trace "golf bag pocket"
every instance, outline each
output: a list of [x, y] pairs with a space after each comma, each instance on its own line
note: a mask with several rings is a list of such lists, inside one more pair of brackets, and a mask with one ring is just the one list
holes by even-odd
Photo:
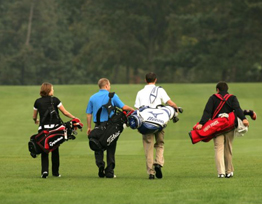
[[30, 141], [28, 142], [28, 146], [29, 152], [30, 152], [35, 155], [39, 154], [43, 151], [42, 150], [39, 146], [35, 141], [35, 136], [38, 134], [36, 134], [30, 137]]
[[29, 151], [33, 154], [48, 153], [51, 151], [52, 151], [57, 148], [60, 144], [64, 142], [67, 135], [65, 130], [65, 126], [62, 125], [52, 130], [44, 130], [40, 132], [37, 134], [35, 134], [30, 137], [30, 141], [28, 143], [28, 147]]
[[107, 147], [111, 145], [116, 143], [118, 139], [124, 128], [123, 125], [127, 123], [127, 119], [124, 113], [120, 111], [116, 111], [114, 115], [110, 118], [108, 122], [103, 123], [98, 126], [95, 127], [90, 133], [88, 137], [89, 139], [89, 145], [91, 150], [95, 151], [99, 151], [107, 149]]
[[44, 146], [46, 150], [51, 151], [53, 151], [55, 149], [66, 140], [65, 139], [64, 131], [61, 131], [50, 135], [48, 135], [48, 136], [45, 140], [45, 146]]
[[102, 125], [95, 127], [90, 133], [88, 136], [90, 149], [94, 151], [99, 151], [103, 149], [101, 145], [99, 140], [103, 137], [103, 134], [106, 129], [106, 126]]

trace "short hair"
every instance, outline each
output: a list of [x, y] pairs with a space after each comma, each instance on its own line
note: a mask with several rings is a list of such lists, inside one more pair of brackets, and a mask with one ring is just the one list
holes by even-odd
[[228, 91], [228, 86], [226, 82], [222, 81], [218, 82], [218, 84], [216, 86], [216, 88], [220, 91]]
[[157, 77], [155, 73], [151, 72], [147, 74], [146, 75], [146, 82], [149, 83], [154, 82], [155, 81]]
[[100, 89], [104, 87], [111, 82], [106, 78], [101, 78], [100, 80], [99, 78], [98, 85]]
[[50, 91], [51, 92], [53, 85], [51, 83], [45, 82], [41, 85], [40, 91], [40, 95], [43, 96], [49, 96]]

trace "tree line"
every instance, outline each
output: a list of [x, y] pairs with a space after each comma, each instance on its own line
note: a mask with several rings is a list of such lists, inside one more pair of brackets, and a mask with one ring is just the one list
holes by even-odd
[[183, 83], [216, 82], [222, 80], [230, 82], [262, 82], [262, 4], [261, 0], [222, 0], [218, 1], [208, 0], [142, 0], [79, 0], [75, 1], [67, 0], [0, 0], [0, 85], [28, 85], [41, 84], [44, 80], [56, 84], [95, 84], [100, 77], [108, 77], [112, 83], [138, 83], [143, 82], [145, 73], [152, 71], [157, 74], [162, 83]]

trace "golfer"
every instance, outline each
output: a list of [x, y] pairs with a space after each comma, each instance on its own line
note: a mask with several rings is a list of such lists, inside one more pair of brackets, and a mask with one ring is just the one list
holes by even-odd
[[[44, 82], [41, 86], [40, 93], [41, 97], [36, 100], [34, 104], [33, 119], [35, 123], [35, 124], [39, 124], [38, 132], [42, 132], [40, 131], [47, 129], [52, 129], [57, 126], [61, 125], [61, 120], [59, 116], [59, 112], [58, 109], [66, 116], [72, 119], [75, 118], [72, 114], [67, 111], [62, 104], [62, 103], [58, 98], [53, 96], [54, 94], [54, 89], [52, 84], [47, 82]], [[56, 148], [56, 149], [52, 151], [52, 175], [56, 177], [62, 177], [59, 173], [59, 148]], [[48, 153], [41, 153], [41, 167], [42, 165], [41, 173], [41, 177], [43, 178], [47, 178], [49, 174], [49, 162]], [[53, 105], [55, 109], [56, 113], [58, 117], [54, 116], [51, 119], [50, 114], [47, 114], [45, 118], [44, 115], [51, 105], [51, 100], [53, 101]], [[38, 114], [39, 112], [40, 118], [40, 125], [38, 118], [37, 119]], [[32, 155], [33, 157], [36, 155]]]
[[[109, 80], [105, 78], [101, 78], [98, 82], [99, 90], [98, 92], [91, 96], [86, 109], [87, 119], [87, 135], [89, 135], [92, 129], [91, 125], [92, 119], [92, 115], [93, 117], [93, 121], [97, 127], [97, 120], [96, 116], [98, 111], [104, 104], [108, 103], [109, 99], [109, 94], [111, 87], [110, 82]], [[98, 171], [98, 176], [101, 178], [115, 178], [114, 170], [115, 166], [115, 158], [116, 144], [118, 143], [111, 143], [111, 145], [106, 149], [107, 155], [107, 166], [105, 169], [104, 155], [104, 151], [95, 151], [95, 156], [96, 164], [99, 170]], [[124, 104], [117, 95], [115, 93], [112, 99], [112, 104], [115, 106], [127, 111], [130, 111], [135, 110], [134, 109]], [[107, 110], [103, 109], [100, 116], [100, 124], [104, 123], [108, 121], [108, 115]]]
[[[218, 178], [224, 178], [224, 177], [228, 178], [233, 177], [234, 168], [232, 161], [232, 145], [234, 137], [234, 129], [229, 132], [219, 135], [213, 139], [214, 143], [215, 155], [215, 159], [218, 176]], [[221, 109], [215, 116], [216, 119], [221, 113], [229, 113], [233, 111], [236, 115], [236, 117], [240, 118], [245, 126], [249, 126], [249, 123], [244, 114], [239, 104], [238, 100], [236, 96], [231, 95], [225, 104]], [[213, 116], [214, 112], [220, 104], [221, 100], [214, 95], [212, 95], [209, 99], [206, 105], [201, 119], [199, 123], [196, 128], [201, 129], [204, 124]], [[216, 92], [222, 96], [222, 97], [228, 94], [228, 86], [226, 82], [220, 81], [216, 86]]]
[[[163, 167], [164, 163], [164, 130], [153, 134], [142, 135], [143, 140], [143, 144], [146, 160], [146, 166], [147, 172], [149, 176], [149, 179], [154, 179], [156, 175], [160, 180], [163, 176], [161, 168]], [[157, 77], [155, 73], [151, 72], [147, 74], [145, 78], [147, 85], [141, 90], [137, 94], [134, 107], [138, 109], [143, 106], [148, 106], [152, 108], [155, 108], [163, 103], [173, 107], [178, 109], [178, 107], [170, 98], [162, 87], [158, 87], [155, 85], [157, 81]], [[156, 151], [155, 160], [154, 158], [154, 147]], [[155, 138], [155, 143], [154, 141]]]

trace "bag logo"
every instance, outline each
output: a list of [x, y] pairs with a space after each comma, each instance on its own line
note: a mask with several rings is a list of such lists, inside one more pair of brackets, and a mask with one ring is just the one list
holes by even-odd
[[60, 138], [58, 138], [52, 142], [49, 142], [49, 146], [52, 147], [53, 146], [58, 142], [63, 139], [62, 135]]
[[157, 116], [162, 114], [164, 113], [154, 113], [151, 111], [147, 113], [151, 113], [154, 117], [155, 118], [157, 118]]
[[120, 131], [119, 131], [115, 133], [110, 136], [107, 140], [108, 145], [106, 146], [108, 146], [120, 135]]
[[204, 132], [208, 131], [210, 128], [220, 123], [216, 120], [217, 121], [215, 121], [203, 129]]
[[149, 121], [161, 123], [163, 124], [165, 122], [162, 120], [157, 118], [158, 115], [162, 115], [164, 113], [154, 113], [151, 111], [147, 113], [151, 113], [154, 117], [148, 117], [147, 120]]

